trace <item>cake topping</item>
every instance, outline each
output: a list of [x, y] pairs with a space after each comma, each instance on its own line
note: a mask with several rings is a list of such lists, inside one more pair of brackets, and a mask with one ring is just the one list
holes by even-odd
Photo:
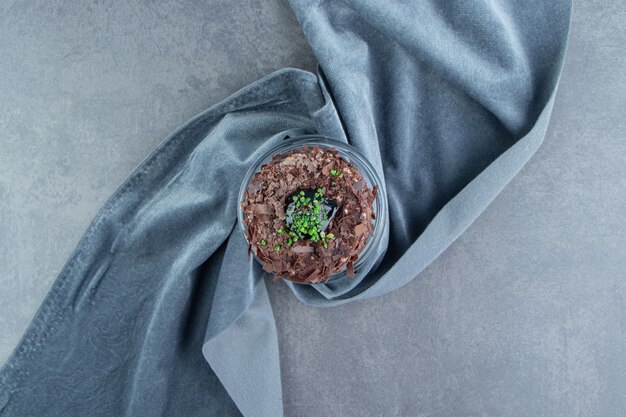
[[276, 278], [286, 278], [294, 281], [316, 283], [325, 281], [333, 274], [345, 268], [349, 277], [354, 277], [354, 264], [373, 230], [375, 217], [372, 207], [378, 187], [369, 188], [363, 176], [353, 164], [342, 157], [336, 149], [316, 146], [304, 146], [288, 152], [276, 155], [256, 172], [247, 186], [241, 206], [244, 216], [245, 233], [251, 250], [263, 264], [264, 270], [274, 273]]

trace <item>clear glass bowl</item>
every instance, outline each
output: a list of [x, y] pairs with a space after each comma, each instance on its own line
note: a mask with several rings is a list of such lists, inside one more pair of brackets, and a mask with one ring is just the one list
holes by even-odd
[[[254, 174], [276, 154], [282, 154], [304, 146], [318, 146], [322, 148], [331, 148], [337, 150], [342, 157], [353, 164], [361, 173], [370, 188], [378, 184], [378, 189], [372, 209], [376, 216], [373, 230], [368, 237], [367, 243], [360, 253], [354, 267], [356, 276], [362, 271], [369, 272], [374, 270], [378, 265], [384, 253], [379, 247], [385, 234], [385, 226], [387, 222], [388, 211], [386, 194], [384, 185], [373, 167], [362, 154], [353, 147], [343, 142], [319, 135], [305, 135], [287, 139], [283, 142], [272, 148], [258, 158], [250, 167], [245, 175], [238, 194], [238, 222], [245, 239], [248, 243], [243, 211], [241, 207], [246, 189]], [[342, 270], [331, 275], [328, 282], [348, 277], [345, 265]], [[262, 263], [256, 256], [252, 254], [258, 262]], [[308, 284], [300, 281], [292, 281], [297, 283]]]

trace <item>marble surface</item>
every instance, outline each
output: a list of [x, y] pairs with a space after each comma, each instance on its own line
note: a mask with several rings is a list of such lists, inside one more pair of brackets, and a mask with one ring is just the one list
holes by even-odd
[[[626, 53], [626, 7], [622, 0], [583, 0], [575, 2], [569, 49], [549, 131], [540, 151], [467, 232], [417, 279], [400, 290], [381, 298], [324, 310], [302, 306], [280, 282], [269, 287], [279, 330], [286, 416], [622, 416], [626, 407]], [[178, 125], [247, 84], [283, 66], [315, 69], [315, 60], [285, 0], [163, 0], [97, 0], [66, 2], [3, 0], [0, 4], [0, 309], [0, 363], [8, 357], [76, 243], [99, 207], [141, 160]]]

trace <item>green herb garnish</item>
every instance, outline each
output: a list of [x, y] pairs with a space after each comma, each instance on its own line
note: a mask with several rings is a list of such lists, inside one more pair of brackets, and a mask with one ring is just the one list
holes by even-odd
[[[327, 248], [327, 238], [335, 235], [329, 234], [322, 230], [322, 223], [328, 221], [327, 213], [322, 214], [323, 206], [325, 202], [324, 191], [321, 187], [315, 191], [313, 198], [305, 197], [304, 191], [300, 191], [293, 199], [295, 207], [291, 217], [291, 223], [286, 226], [289, 232], [289, 238], [286, 244], [289, 246], [301, 239], [307, 238], [313, 242], [321, 242], [324, 247]], [[339, 171], [335, 171], [338, 175]]]

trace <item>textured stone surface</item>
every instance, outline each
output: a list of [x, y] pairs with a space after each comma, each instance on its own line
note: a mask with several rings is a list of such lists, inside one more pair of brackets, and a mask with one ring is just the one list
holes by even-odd
[[[621, 416], [626, 408], [626, 155], [626, 9], [621, 0], [576, 2], [569, 50], [549, 133], [541, 150], [469, 230], [419, 278], [402, 289], [382, 298], [321, 311], [300, 305], [280, 283], [269, 288], [279, 328], [286, 416], [448, 416], [471, 415], [545, 416]], [[0, 362], [8, 356], [97, 209], [141, 160], [178, 125], [239, 88], [276, 69], [287, 65], [313, 70], [316, 63], [285, 0], [138, 1], [112, 0], [65, 2], [3, 0], [0, 4], [0, 337]]]

